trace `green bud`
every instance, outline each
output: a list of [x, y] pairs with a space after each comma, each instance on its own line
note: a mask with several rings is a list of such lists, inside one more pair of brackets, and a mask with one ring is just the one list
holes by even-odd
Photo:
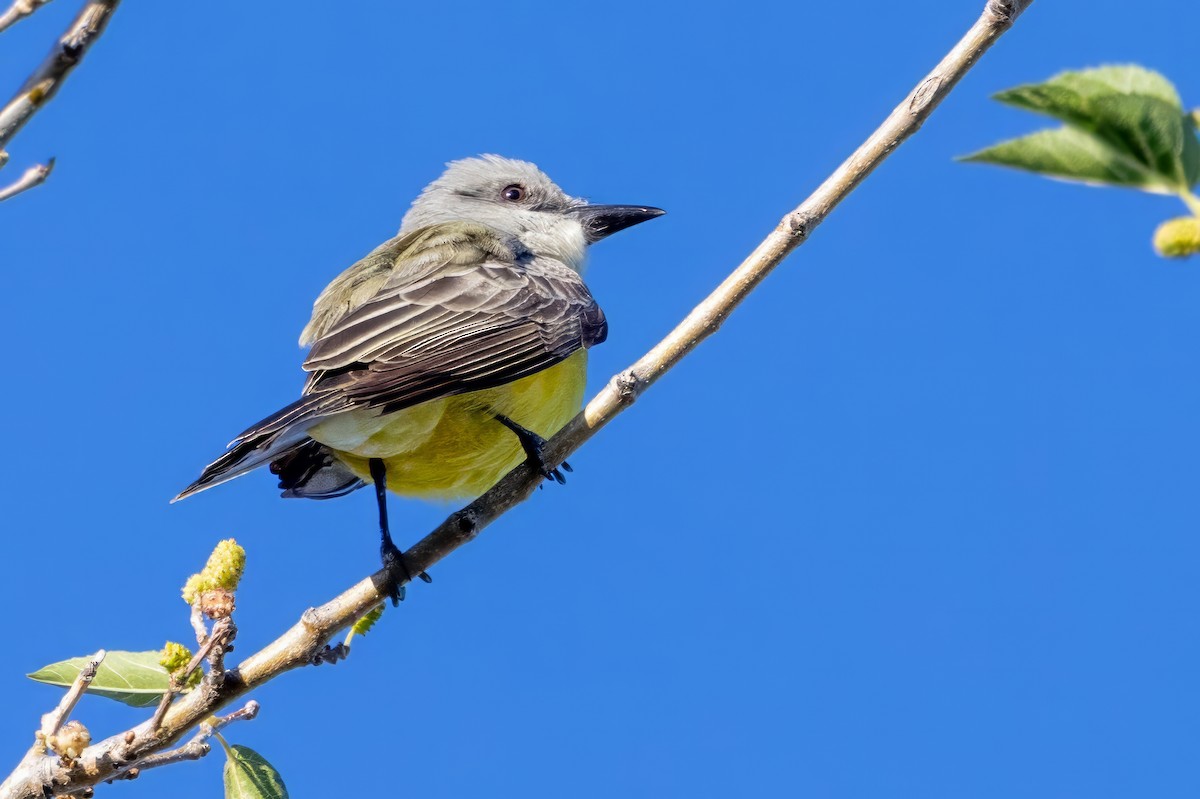
[[221, 589], [232, 592], [236, 589], [245, 569], [245, 551], [233, 538], [218, 542], [202, 571], [190, 577], [181, 591], [183, 598], [189, 605], [193, 604], [203, 592], [216, 589]]
[[1200, 218], [1194, 217], [1179, 217], [1162, 223], [1154, 233], [1153, 243], [1155, 249], [1162, 257], [1181, 258], [1200, 253]]
[[168, 641], [164, 646], [159, 662], [161, 666], [169, 672], [173, 673], [185, 667], [192, 661], [193, 653], [184, 645], [176, 642]]
[[206, 564], [205, 571], [210, 573], [214, 588], [218, 588], [232, 591], [236, 589], [245, 569], [245, 550], [232, 539], [227, 539], [218, 543]]
[[204, 591], [209, 589], [209, 582], [203, 573], [198, 573], [190, 576], [182, 589], [182, 597], [189, 605], [193, 604], [198, 596]]
[[[174, 677], [189, 665], [193, 657], [193, 653], [184, 645], [176, 642], [167, 641], [165, 644], [159, 661], [160, 665]], [[201, 669], [196, 669], [188, 678], [183, 688], [192, 688], [199, 684], [202, 677]]]

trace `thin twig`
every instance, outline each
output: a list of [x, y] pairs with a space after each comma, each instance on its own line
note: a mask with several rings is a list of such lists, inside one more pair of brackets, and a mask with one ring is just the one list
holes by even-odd
[[[585, 410], [547, 443], [544, 453], [548, 467], [557, 465], [636, 399], [649, 386], [712, 333], [759, 282], [810, 235], [839, 202], [924, 122], [931, 112], [978, 59], [1033, 1], [1029, 0], [988, 0], [983, 13], [966, 35], [852, 156], [802, 204], [786, 216], [748, 258], [703, 302], [643, 358], [617, 376], [587, 406]], [[391, 576], [382, 569], [320, 607], [308, 609], [291, 629], [230, 671], [219, 690], [191, 692], [172, 704], [156, 737], [146, 736], [149, 721], [137, 727], [133, 744], [126, 743], [127, 734], [116, 735], [92, 745], [67, 768], [28, 756], [0, 787], [0, 799], [40, 799], [44, 787], [53, 784], [58, 792], [75, 791], [113, 777], [119, 768], [112, 753], [123, 752], [142, 759], [181, 739], [188, 731], [237, 698], [286, 671], [308, 665], [335, 634], [385, 599]], [[473, 503], [455, 513], [403, 557], [412, 573], [422, 572], [477, 535], [483, 527], [528, 496], [543, 478], [521, 465]]]
[[15, 0], [9, 8], [0, 14], [0, 33], [20, 20], [32, 14], [43, 5], [47, 4], [51, 0]]
[[9, 141], [39, 109], [55, 95], [72, 69], [76, 66], [104, 30], [119, 0], [90, 0], [85, 6], [47, 56], [9, 102], [0, 111], [0, 150], [4, 149]]
[[198, 601], [192, 604], [189, 619], [194, 631], [198, 645], [203, 645], [208, 638], [209, 632], [205, 618], [201, 609]]
[[186, 684], [189, 678], [206, 658], [210, 657], [215, 651], [222, 651], [225, 644], [236, 634], [232, 619], [227, 617], [215, 623], [211, 634], [198, 649], [184, 669], [172, 675], [170, 687], [163, 695], [150, 721], [149, 730], [152, 735], [157, 733], [166, 714], [174, 698]]
[[[55, 95], [69, 74], [103, 32], [120, 0], [89, 0], [47, 56], [7, 104], [0, 108], [0, 168], [7, 160], [6, 145], [33, 116], [42, 107]], [[52, 158], [49, 163], [32, 167], [10, 186], [0, 191], [0, 202], [41, 184], [49, 175], [54, 163]], [[0, 30], [32, 12], [35, 8], [49, 0], [17, 0], [0, 20]], [[7, 19], [13, 13], [18, 14], [13, 19]]]
[[89, 687], [106, 655], [106, 651], [101, 649], [92, 656], [87, 664], [79, 673], [68, 690], [54, 709], [42, 717], [39, 732], [43, 739], [47, 739], [56, 734], [69, 717], [75, 706]]
[[254, 720], [260, 709], [258, 702], [251, 700], [242, 709], [222, 717], [215, 717], [211, 721], [199, 724], [198, 732], [186, 744], [171, 751], [150, 755], [123, 768], [119, 774], [115, 775], [112, 779], [131, 779], [136, 777], [140, 771], [189, 760], [196, 760], [208, 754], [210, 748], [207, 742], [218, 731], [233, 722]]
[[[821, 224], [830, 212], [925, 121], [978, 59], [1030, 4], [1033, 0], [989, 0], [980, 18], [946, 56], [906, 97], [860, 147], [798, 207], [784, 217], [766, 239], [704, 300], [677, 327], [637, 362], [614, 377], [567, 426], [547, 442], [542, 453], [547, 466], [554, 468], [638, 398], [649, 387], [717, 329], [748, 294]], [[485, 494], [456, 513], [404, 554], [404, 561], [413, 574], [427, 569], [478, 534], [487, 524], [528, 497], [541, 479], [524, 465], [511, 472]], [[386, 584], [382, 570], [371, 578], [377, 586]]]
[[209, 725], [215, 733], [229, 724], [238, 721], [246, 721], [253, 720], [257, 715], [260, 709], [260, 705], [257, 701], [251, 700], [241, 709], [222, 717], [217, 717], [215, 723]]
[[44, 164], [37, 164], [30, 167], [15, 181], [9, 185], [0, 189], [0, 202], [7, 200], [44, 182], [54, 168], [55, 159], [51, 158]]

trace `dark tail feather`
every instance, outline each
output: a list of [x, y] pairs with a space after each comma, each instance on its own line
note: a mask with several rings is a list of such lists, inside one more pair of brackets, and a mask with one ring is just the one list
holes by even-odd
[[294, 438], [282, 443], [277, 436], [264, 436], [249, 439], [236, 444], [227, 452], [204, 469], [199, 478], [173, 499], [172, 503], [240, 476], [279, 457], [284, 456], [310, 439], [303, 437], [297, 442]]
[[314, 422], [320, 399], [311, 395], [302, 398], [248, 429], [232, 442], [228, 451], [205, 468], [199, 478], [171, 501], [174, 502], [242, 475], [254, 469], [284, 456], [310, 441], [306, 434], [307, 428]]

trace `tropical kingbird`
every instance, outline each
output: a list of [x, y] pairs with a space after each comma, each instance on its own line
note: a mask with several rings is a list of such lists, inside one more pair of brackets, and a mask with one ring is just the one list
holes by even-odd
[[[176, 500], [220, 484], [269, 462], [285, 497], [332, 498], [373, 483], [378, 503], [383, 563], [411, 578], [387, 527], [386, 492], [429, 499], [477, 497], [524, 459], [544, 477], [562, 482], [562, 474], [541, 460], [541, 446], [582, 408], [588, 347], [604, 342], [608, 324], [581, 277], [587, 246], [617, 231], [664, 214], [660, 208], [626, 205], [594, 205], [566, 194], [533, 164], [489, 155], [453, 162], [413, 203], [397, 234], [334, 279], [319, 296], [299, 342], [311, 348], [302, 366], [309, 374], [300, 399], [245, 430]], [[402, 596], [399, 587], [391, 588], [394, 601]]]

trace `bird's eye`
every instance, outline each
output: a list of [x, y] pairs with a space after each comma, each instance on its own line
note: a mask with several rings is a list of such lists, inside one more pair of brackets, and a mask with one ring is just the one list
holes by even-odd
[[513, 184], [506, 187], [502, 192], [502, 197], [506, 200], [514, 202], [523, 201], [526, 197], [526, 191], [524, 187], [518, 184]]

